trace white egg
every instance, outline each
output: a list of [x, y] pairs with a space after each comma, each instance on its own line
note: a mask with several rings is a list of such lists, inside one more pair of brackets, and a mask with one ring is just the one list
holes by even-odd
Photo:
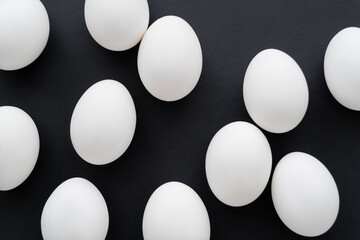
[[249, 65], [246, 72], [243, 85], [243, 95], [246, 108], [250, 116], [257, 125], [267, 131], [275, 133], [282, 133], [290, 131], [300, 123], [304, 116], [307, 109], [309, 96], [307, 84], [305, 77], [301, 69], [295, 61], [288, 55], [280, 50], [272, 49], [268, 49], [261, 52], [255, 56]]
[[337, 101], [344, 106], [350, 109], [360, 111], [360, 28], [356, 27], [350, 27], [342, 30], [333, 37], [328, 46], [325, 54], [324, 63], [324, 70], [326, 82], [329, 89], [332, 94]]
[[107, 164], [119, 158], [126, 150], [130, 144], [134, 135], [136, 123], [136, 115], [135, 106], [132, 98], [125, 86], [118, 82], [113, 80], [103, 80], [90, 87], [83, 95], [78, 102], [74, 110], [71, 120], [70, 133], [73, 146], [81, 158], [90, 163], [97, 165]]
[[335, 182], [331, 174], [323, 164], [311, 155], [300, 152], [293, 152], [283, 157], [277, 165], [273, 174], [272, 185], [272, 198], [276, 211], [280, 218], [287, 227], [296, 233], [300, 235], [311, 237], [320, 235], [328, 231], [335, 221], [339, 210], [339, 193]]
[[200, 44], [195, 32], [187, 22], [179, 17], [173, 16], [165, 16], [154, 22], [149, 28], [145, 34], [139, 48], [138, 55], [138, 69], [141, 80], [147, 90], [156, 98], [166, 101], [176, 101], [188, 95], [195, 87], [200, 77], [202, 68], [202, 53]]
[[115, 51], [121, 51], [129, 49], [136, 45], [140, 41], [148, 26], [149, 22], [149, 9], [147, 0], [85, 0], [85, 21], [88, 29], [91, 35], [98, 44], [107, 49]]
[[109, 215], [106, 203], [100, 191], [92, 183], [85, 179], [77, 177], [78, 178], [72, 178], [59, 185], [49, 197], [43, 209], [41, 220], [41, 229], [44, 240], [104, 240], [107, 234], [109, 223]]
[[16, 70], [24, 67], [30, 64], [39, 57], [46, 45], [48, 40], [50, 27], [49, 20], [47, 12], [40, 0], [0, 0], [0, 69], [5, 70]]
[[39, 142], [39, 135], [35, 124], [29, 115], [19, 108], [8, 106], [2, 106], [0, 109], [0, 190], [4, 191], [15, 188], [25, 181], [31, 173], [38, 159], [40, 143]]
[[196, 192], [186, 185], [178, 182], [169, 182], [159, 187], [151, 196], [145, 208], [143, 219], [143, 234], [144, 240], [210, 240], [210, 223], [206, 207]]
[[269, 143], [263, 133], [255, 126], [246, 122], [239, 121], [231, 123], [225, 126], [218, 131], [211, 141], [206, 154], [206, 174], [209, 185], [213, 193], [219, 200], [228, 205], [236, 207], [246, 205], [252, 202], [260, 196], [267, 184], [270, 176], [272, 163], [272, 155]]

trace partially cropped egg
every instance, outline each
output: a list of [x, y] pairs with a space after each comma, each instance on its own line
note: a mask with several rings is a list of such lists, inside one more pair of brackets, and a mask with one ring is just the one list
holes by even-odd
[[243, 86], [243, 95], [246, 108], [250, 116], [257, 125], [267, 131], [275, 133], [282, 133], [290, 131], [300, 123], [306, 112], [308, 105], [309, 95], [307, 83], [304, 75], [298, 64], [288, 55], [280, 50], [272, 49], [267, 49], [257, 54], [250, 63], [246, 71]]
[[16, 70], [27, 66], [37, 59], [44, 49], [48, 40], [50, 28], [49, 19], [44, 5], [38, 0], [0, 0], [0, 69], [5, 70]]
[[319, 160], [308, 154], [300, 152], [293, 152], [283, 157], [279, 162], [274, 170], [272, 182], [272, 197], [275, 209], [280, 218], [286, 226], [297, 234], [310, 237], [318, 236], [328, 231], [335, 221], [337, 217], [339, 209], [339, 193], [334, 179], [328, 170]]
[[123, 51], [131, 48], [139, 42], [147, 29], [149, 22], [149, 9], [147, 0], [85, 0], [85, 19], [86, 25], [91, 35], [98, 44], [107, 49], [115, 51]]
[[72, 115], [70, 129], [71, 141], [76, 151], [83, 160], [96, 165], [101, 165], [109, 163], [119, 158], [126, 150], [129, 146], [134, 135], [136, 124], [136, 114], [134, 102], [129, 92], [123, 84], [113, 80], [103, 80], [90, 87], [82, 96], [76, 105]]
[[324, 70], [326, 82], [329, 89], [332, 94], [337, 101], [344, 106], [350, 109], [360, 111], [360, 28], [356, 27], [350, 27], [342, 30], [335, 35], [330, 42], [325, 53], [324, 64]]
[[85, 179], [77, 177], [68, 180], [59, 185], [50, 196], [46, 202], [41, 217], [41, 230], [44, 240], [104, 240], [107, 234], [109, 223], [109, 215], [106, 203], [101, 193], [92, 183]]
[[173, 16], [165, 16], [154, 22], [149, 28], [145, 34], [139, 48], [138, 55], [138, 69], [141, 80], [147, 90], [155, 97], [161, 100], [168, 101], [176, 101], [188, 95], [195, 87], [200, 77], [202, 68], [202, 53], [200, 43], [196, 34], [190, 25], [186, 21], [179, 17]]
[[144, 240], [210, 240], [210, 223], [208, 214], [205, 205], [195, 191], [186, 185], [178, 182], [169, 182], [159, 187], [151, 196], [145, 208], [143, 219], [143, 234]]
[[236, 207], [246, 205], [258, 198], [265, 188], [268, 182], [270, 176], [272, 163], [272, 155], [269, 143], [263, 133], [255, 126], [249, 123], [240, 121], [228, 124], [219, 130], [212, 139], [209, 145], [206, 156], [206, 174], [209, 185], [213, 193], [219, 200], [228, 205]]
[[31, 173], [37, 161], [39, 153], [40, 143], [38, 131], [34, 122], [30, 116], [22, 110], [16, 107], [6, 106], [2, 106], [0, 109], [0, 190], [4, 191], [15, 188], [25, 181]]

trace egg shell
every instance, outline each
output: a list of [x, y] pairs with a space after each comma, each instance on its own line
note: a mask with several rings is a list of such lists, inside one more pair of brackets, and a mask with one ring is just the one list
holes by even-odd
[[337, 217], [339, 209], [339, 193], [334, 179], [328, 170], [319, 160], [308, 154], [300, 152], [293, 152], [283, 157], [279, 162], [274, 170], [272, 182], [272, 197], [276, 212], [284, 224], [291, 230], [300, 235], [310, 237], [318, 236], [328, 231], [335, 221]]
[[202, 68], [202, 53], [200, 43], [195, 32], [187, 22], [180, 17], [172, 16], [165, 16], [155, 21], [149, 28], [145, 34], [139, 48], [138, 55], [138, 69], [141, 80], [147, 90], [155, 97], [161, 100], [168, 101], [176, 101], [188, 95], [195, 87], [200, 77]]
[[267, 131], [275, 133], [282, 133], [290, 131], [300, 123], [306, 112], [308, 104], [309, 96], [307, 84], [305, 77], [301, 69], [295, 61], [288, 55], [280, 50], [272, 49], [268, 49], [262, 51], [255, 56], [250, 63], [246, 71], [243, 84], [243, 95], [246, 108], [250, 116], [255, 123], [262, 128]]
[[0, 31], [1, 35], [0, 40], [0, 69], [5, 70], [16, 70], [27, 66], [37, 59], [44, 49], [47, 43], [49, 35], [50, 27], [49, 19], [45, 8], [40, 0], [0, 0]]
[[109, 215], [106, 203], [101, 193], [92, 183], [85, 179], [77, 177], [69, 179], [58, 186], [50, 196], [45, 205], [41, 217], [41, 229], [44, 240], [104, 240], [107, 234], [109, 223]]
[[350, 27], [342, 30], [333, 37], [328, 46], [325, 54], [324, 63], [324, 72], [327, 85], [331, 93], [338, 102], [349, 109], [360, 111], [360, 28], [356, 27]]
[[130, 144], [134, 135], [136, 124], [136, 115], [135, 106], [132, 98], [125, 86], [118, 82], [113, 80], [103, 80], [90, 87], [82, 96], [75, 107], [71, 120], [70, 130], [71, 140], [76, 151], [82, 159], [92, 164], [100, 165], [109, 163], [119, 158], [126, 150]]
[[264, 134], [255, 126], [247, 122], [240, 121], [229, 124], [220, 129], [214, 136], [209, 145], [206, 156], [206, 174], [209, 185], [213, 193], [219, 200], [228, 205], [236, 207], [246, 205], [252, 202], [260, 196], [267, 184], [270, 176], [272, 163], [272, 155], [270, 146]]
[[123, 51], [131, 48], [137, 44], [141, 39], [147, 28], [149, 23], [149, 9], [147, 0], [86, 0], [84, 12], [86, 25], [91, 35], [98, 44], [107, 49], [115, 51]]
[[196, 192], [186, 185], [178, 182], [168, 182], [159, 187], [151, 196], [145, 208], [143, 219], [143, 234], [144, 240], [210, 240], [210, 223], [207, 211], [204, 204]]
[[30, 116], [22, 110], [16, 107], [6, 106], [2, 106], [0, 109], [0, 190], [4, 191], [14, 189], [26, 180], [33, 170], [38, 158], [40, 145], [38, 130], [34, 122]]

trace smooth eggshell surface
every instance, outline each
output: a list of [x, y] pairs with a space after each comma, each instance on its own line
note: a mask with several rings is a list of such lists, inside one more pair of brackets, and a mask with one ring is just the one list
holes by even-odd
[[101, 193], [92, 183], [85, 179], [76, 177], [78, 178], [72, 178], [59, 185], [49, 197], [43, 209], [41, 220], [41, 229], [44, 240], [104, 240], [107, 234], [109, 223], [109, 216], [106, 203]]
[[76, 151], [82, 159], [90, 163], [97, 165], [107, 164], [119, 158], [126, 150], [130, 144], [134, 135], [136, 123], [136, 115], [135, 106], [132, 98], [125, 86], [118, 82], [113, 80], [103, 80], [90, 87], [82, 96], [75, 107], [71, 120], [70, 132], [71, 140]]
[[261, 52], [255, 56], [249, 65], [246, 72], [243, 85], [243, 95], [246, 108], [250, 116], [257, 125], [267, 131], [275, 133], [282, 133], [290, 131], [300, 123], [304, 116], [307, 109], [309, 96], [307, 84], [304, 74], [296, 62], [288, 55], [280, 50], [272, 49], [268, 49]]
[[169, 182], [159, 187], [151, 196], [145, 208], [143, 219], [143, 234], [144, 240], [210, 240], [210, 223], [207, 211], [202, 201], [195, 191], [186, 185], [178, 182]]
[[85, 0], [85, 20], [88, 30], [95, 41], [103, 47], [115, 51], [121, 51], [129, 49], [136, 45], [140, 41], [148, 26], [149, 22], [149, 9], [147, 0]]
[[350, 109], [360, 111], [360, 28], [356, 27], [350, 27], [344, 29], [335, 35], [328, 45], [325, 55], [324, 62], [324, 70], [326, 82], [329, 89], [332, 94], [337, 101], [344, 106]]
[[168, 101], [176, 101], [188, 95], [195, 87], [200, 77], [202, 68], [202, 53], [200, 44], [196, 34], [190, 25], [184, 20], [179, 17], [173, 16], [165, 16], [154, 22], [149, 28], [145, 34], [139, 48], [138, 55], [138, 69], [141, 80], [147, 90], [155, 97], [161, 100]]
[[37, 59], [44, 49], [48, 40], [50, 28], [49, 20], [47, 12], [40, 0], [0, 0], [0, 69], [5, 70], [16, 70], [24, 67], [32, 63], [36, 59]]
[[228, 205], [236, 207], [246, 205], [252, 202], [260, 196], [267, 184], [270, 176], [272, 163], [272, 155], [269, 143], [263, 133], [255, 126], [249, 123], [240, 121], [231, 123], [225, 126], [218, 131], [211, 141], [206, 154], [206, 174], [209, 185], [213, 193], [219, 200]]
[[19, 108], [8, 106], [2, 106], [0, 109], [0, 190], [10, 190], [18, 186], [28, 178], [34, 168], [38, 158], [40, 145], [38, 130], [35, 124], [29, 115]]
[[273, 174], [272, 185], [272, 198], [276, 211], [280, 218], [286, 226], [297, 234], [310, 237], [317, 236], [322, 234], [329, 230], [336, 220], [339, 209], [339, 193], [335, 182], [331, 174], [323, 164], [311, 155], [300, 152], [293, 152], [283, 157], [277, 165]]

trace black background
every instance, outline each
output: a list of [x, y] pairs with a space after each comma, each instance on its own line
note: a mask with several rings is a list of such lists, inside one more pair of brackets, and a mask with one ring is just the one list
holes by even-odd
[[[107, 239], [142, 239], [142, 215], [147, 201], [153, 191], [164, 182], [175, 180], [187, 184], [198, 193], [206, 205], [211, 221], [211, 238], [219, 240], [248, 239], [301, 239], [279, 220], [272, 203], [269, 183], [262, 195], [250, 205], [238, 208], [228, 207], [217, 200], [211, 192], [206, 181], [204, 165], [207, 147], [214, 134], [223, 126], [233, 121], [243, 120], [252, 122], [245, 109], [242, 93], [242, 84], [247, 65], [258, 52], [267, 48], [276, 48], [284, 51], [294, 58], [302, 69], [307, 79], [310, 94], [308, 111], [300, 125], [291, 132], [284, 134], [265, 133], [271, 145], [273, 154], [273, 168], [284, 155], [293, 151], [302, 151], [310, 154], [322, 161], [332, 174], [337, 183], [340, 195], [340, 210], [338, 218], [333, 227], [318, 239], [360, 239], [360, 194], [359, 189], [360, 173], [360, 112], [349, 110], [337, 103], [328, 90], [324, 79], [323, 68], [323, 58], [328, 43], [337, 32], [348, 26], [360, 26], [360, 0], [314, 0], [310, 1], [268, 0], [149, 0], [150, 14], [150, 23], [165, 15], [177, 15], [186, 20], [196, 32], [202, 46], [204, 64], [200, 81], [192, 93], [180, 101], [169, 103], [158, 100], [150, 95], [143, 86], [137, 72], [137, 56], [138, 46], [125, 52], [112, 52], [103, 48], [92, 39], [86, 28], [83, 11], [84, 0], [42, 0], [49, 14], [51, 28], [49, 42], [42, 55], [31, 65], [21, 70], [9, 72], [0, 71], [0, 105], [10, 105], [22, 108], [34, 119], [40, 133], [41, 147], [39, 158], [34, 170], [28, 179], [16, 189], [6, 192], [0, 192], [0, 239], [41, 239], [40, 219], [43, 206], [51, 193], [59, 184], [71, 177], [80, 176], [90, 180], [99, 188], [107, 202], [111, 218]], [[93, 166], [79, 158], [71, 145], [69, 128], [72, 111], [83, 92], [98, 81], [108, 78], [118, 80], [128, 88], [135, 102], [138, 120], [134, 139], [126, 152], [119, 160], [104, 166]]]

